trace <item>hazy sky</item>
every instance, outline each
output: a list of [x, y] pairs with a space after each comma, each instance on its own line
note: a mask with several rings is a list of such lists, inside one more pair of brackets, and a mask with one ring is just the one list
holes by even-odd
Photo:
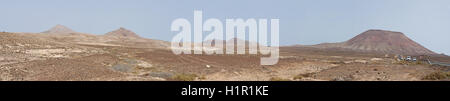
[[224, 23], [226, 18], [276, 18], [280, 19], [280, 44], [285, 45], [302, 44], [307, 45], [328, 42], [338, 42], [345, 41], [369, 29], [382, 29], [402, 32], [412, 39], [435, 52], [450, 54], [450, 0], [2, 0], [0, 8], [0, 31], [17, 32], [42, 32], [52, 27], [57, 24], [62, 24], [76, 31], [97, 34], [102, 34], [123, 27], [131, 30], [146, 38], [160, 39], [169, 41], [176, 33], [170, 31], [170, 25], [173, 20], [177, 18], [186, 18], [192, 21], [194, 10], [202, 10], [204, 19], [211, 18], [216, 18], [221, 19]]

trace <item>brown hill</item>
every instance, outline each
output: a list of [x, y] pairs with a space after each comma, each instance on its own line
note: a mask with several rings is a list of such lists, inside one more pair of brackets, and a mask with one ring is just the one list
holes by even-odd
[[45, 31], [41, 33], [56, 34], [63, 34], [74, 33], [78, 33], [69, 28], [65, 26], [61, 25], [57, 24], [59, 25], [57, 25], [46, 31]]
[[348, 49], [356, 51], [368, 52], [372, 52], [388, 54], [394, 54], [417, 55], [428, 55], [437, 54], [417, 43], [406, 36], [402, 33], [401, 32], [397, 32], [381, 30], [368, 30], [347, 41], [339, 43], [327, 43], [323, 44], [315, 45], [315, 47], [326, 48], [333, 48]]
[[141, 37], [136, 34], [136, 33], [122, 27], [118, 29], [107, 33], [106, 32], [105, 36], [109, 36], [122, 37], [130, 37], [135, 38], [139, 38]]

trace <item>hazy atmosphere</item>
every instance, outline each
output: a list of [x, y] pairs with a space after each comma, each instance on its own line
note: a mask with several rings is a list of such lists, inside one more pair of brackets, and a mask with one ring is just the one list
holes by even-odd
[[225, 1], [211, 0], [8, 0], [2, 2], [0, 8], [0, 31], [13, 32], [42, 32], [58, 24], [64, 25], [76, 31], [100, 35], [122, 27], [129, 29], [146, 38], [159, 39], [169, 41], [176, 33], [170, 31], [170, 25], [173, 20], [177, 18], [186, 18], [192, 20], [194, 10], [202, 10], [204, 20], [210, 18], [217, 18], [223, 21], [227, 18], [268, 18], [266, 19], [276, 18], [280, 19], [280, 45], [289, 45], [300, 44], [304, 45], [317, 44], [327, 42], [338, 42], [345, 41], [369, 29], [379, 29], [403, 32], [407, 36], [426, 47], [438, 53], [443, 53], [450, 54], [450, 48], [448, 48], [450, 35], [450, 0], [243, 0], [229, 0]]

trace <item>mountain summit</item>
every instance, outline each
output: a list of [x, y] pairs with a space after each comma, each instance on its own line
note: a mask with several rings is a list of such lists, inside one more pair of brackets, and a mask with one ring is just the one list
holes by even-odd
[[141, 37], [136, 34], [136, 33], [122, 27], [118, 29], [107, 33], [104, 35], [109, 36], [124, 37], [130, 37], [139, 38]]
[[74, 33], [78, 33], [69, 28], [65, 26], [59, 24], [46, 31], [42, 32], [42, 33], [57, 34], [61, 34]]
[[315, 45], [320, 47], [335, 48], [341, 48], [367, 52], [373, 52], [391, 54], [399, 54], [418, 55], [422, 55], [437, 54], [417, 43], [406, 36], [403, 33], [399, 32], [390, 31], [382, 30], [368, 30], [347, 41], [339, 43], [332, 43]]

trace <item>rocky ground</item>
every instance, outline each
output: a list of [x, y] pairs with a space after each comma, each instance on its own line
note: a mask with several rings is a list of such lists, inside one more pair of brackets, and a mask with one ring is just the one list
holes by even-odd
[[[57, 35], [16, 33], [0, 33], [0, 80], [5, 81], [135, 81], [156, 81], [165, 80], [188, 81], [306, 81], [392, 81], [405, 80], [409, 81], [422, 80], [448, 80], [448, 67], [434, 66], [423, 64], [399, 62], [391, 56], [386, 56], [383, 54], [372, 54], [331, 50], [323, 50], [310, 47], [281, 47], [280, 52], [280, 60], [277, 65], [269, 66], [263, 66], [259, 65], [261, 55], [174, 55], [168, 47], [168, 43], [162, 41], [139, 38], [134, 38], [130, 39], [121, 37], [101, 36], [78, 34]], [[446, 60], [447, 58], [439, 58]]]

